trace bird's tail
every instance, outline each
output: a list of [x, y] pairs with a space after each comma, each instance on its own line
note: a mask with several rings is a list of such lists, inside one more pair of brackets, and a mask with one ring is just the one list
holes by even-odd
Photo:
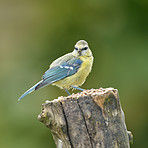
[[37, 89], [35, 88], [43, 82], [43, 80], [42, 80], [40, 81], [28, 90], [17, 100], [19, 101], [24, 97]]

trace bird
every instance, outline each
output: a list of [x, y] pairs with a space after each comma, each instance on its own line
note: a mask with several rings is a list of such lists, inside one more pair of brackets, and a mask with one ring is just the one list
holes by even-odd
[[71, 88], [76, 89], [83, 91], [85, 89], [80, 88], [80, 87], [85, 81], [90, 72], [91, 72], [93, 63], [93, 57], [92, 52], [89, 47], [87, 42], [84, 40], [79, 40], [75, 45], [73, 51], [59, 58], [52, 62], [47, 71], [43, 74], [42, 79], [41, 81], [40, 81], [24, 93], [18, 100], [20, 100], [30, 93], [46, 86], [50, 84], [55, 85], [66, 91], [69, 96], [70, 94], [68, 90]]

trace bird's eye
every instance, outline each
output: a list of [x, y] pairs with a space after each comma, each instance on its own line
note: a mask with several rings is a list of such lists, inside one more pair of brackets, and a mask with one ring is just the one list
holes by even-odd
[[88, 48], [89, 47], [86, 47], [82, 48], [82, 50], [87, 50]]
[[76, 48], [75, 46], [75, 50], [78, 50], [77, 46]]

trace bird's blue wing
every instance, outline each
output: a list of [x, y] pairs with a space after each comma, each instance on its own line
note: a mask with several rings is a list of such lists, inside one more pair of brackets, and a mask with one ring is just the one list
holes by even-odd
[[72, 75], [76, 73], [80, 67], [82, 63], [82, 61], [81, 60], [77, 58], [74, 58], [72, 59], [62, 63], [59, 65], [53, 68], [47, 70], [43, 76], [43, 80], [42, 83], [38, 84], [35, 89], [36, 90], [45, 86], [53, 83], [60, 80]]
[[80, 67], [82, 63], [82, 61], [80, 59], [76, 58], [72, 58], [72, 59], [65, 61], [61, 62], [63, 63], [57, 64], [56, 62], [56, 66], [47, 70], [44, 74], [42, 80], [36, 84], [24, 93], [18, 100], [20, 100], [25, 96], [36, 90], [41, 88], [45, 86], [55, 82], [59, 80], [63, 79], [76, 73]]

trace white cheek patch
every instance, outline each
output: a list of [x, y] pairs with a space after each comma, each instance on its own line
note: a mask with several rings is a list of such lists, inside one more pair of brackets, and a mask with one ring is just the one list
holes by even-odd
[[86, 52], [88, 51], [84, 50], [82, 51], [82, 55], [86, 55]]
[[76, 55], [78, 53], [77, 50], [75, 50], [71, 53], [74, 55]]
[[70, 69], [73, 70], [73, 67], [69, 66], [71, 67], [67, 66], [61, 66], [60, 64], [60, 68]]

